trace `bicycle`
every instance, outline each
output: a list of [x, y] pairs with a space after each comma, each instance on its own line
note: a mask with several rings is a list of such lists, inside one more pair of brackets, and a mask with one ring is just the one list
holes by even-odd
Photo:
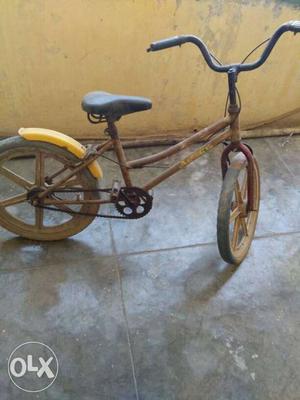
[[[210, 125], [162, 151], [146, 157], [128, 161], [115, 123], [123, 116], [132, 113], [150, 109], [152, 105], [151, 100], [141, 97], [114, 95], [103, 92], [90, 92], [83, 98], [82, 107], [91, 123], [106, 123], [107, 127], [105, 131], [110, 138], [103, 143], [86, 147], [67, 135], [46, 129], [30, 128], [20, 128], [18, 136], [2, 140], [0, 144], [0, 172], [2, 192], [0, 202], [0, 225], [10, 231], [23, 237], [35, 240], [60, 240], [78, 233], [90, 224], [96, 216], [110, 218], [137, 219], [145, 216], [152, 208], [153, 197], [151, 191], [155, 186], [186, 167], [191, 163], [221, 143], [226, 145], [221, 157], [223, 183], [219, 201], [217, 223], [217, 241], [221, 256], [227, 262], [238, 265], [246, 256], [254, 236], [259, 209], [260, 195], [260, 178], [258, 164], [250, 147], [242, 142], [239, 124], [241, 105], [240, 97], [236, 85], [239, 73], [259, 68], [267, 59], [276, 43], [283, 33], [289, 31], [295, 34], [300, 32], [300, 21], [290, 21], [280, 26], [269, 40], [259, 59], [251, 64], [244, 62], [253, 51], [240, 63], [222, 65], [208, 49], [200, 38], [190, 35], [177, 36], [152, 43], [147, 51], [151, 52], [191, 43], [198, 47], [209, 67], [216, 72], [228, 74], [228, 92], [225, 116]], [[145, 167], [167, 158], [200, 141], [197, 149], [140, 187], [134, 186], [130, 174], [130, 170]], [[103, 176], [101, 168], [96, 160], [100, 157], [110, 158], [103, 155], [109, 150], [114, 150], [124, 183], [115, 180], [110, 188], [99, 188], [98, 182]], [[112, 203], [120, 215], [98, 214], [99, 206]], [[102, 200], [101, 194], [106, 195]]]

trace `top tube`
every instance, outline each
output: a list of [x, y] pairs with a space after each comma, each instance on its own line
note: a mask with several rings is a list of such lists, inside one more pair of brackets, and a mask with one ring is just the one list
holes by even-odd
[[252, 63], [242, 64], [240, 63], [224, 65], [218, 65], [214, 60], [204, 42], [196, 36], [192, 35], [185, 35], [177, 36], [167, 39], [152, 43], [147, 51], [156, 51], [175, 46], [179, 46], [185, 43], [193, 43], [199, 48], [205, 60], [210, 68], [216, 72], [227, 73], [231, 70], [236, 73], [253, 70], [259, 68], [267, 59], [275, 45], [283, 33], [289, 31], [295, 33], [300, 32], [300, 21], [290, 21], [280, 26], [274, 33], [258, 60]]

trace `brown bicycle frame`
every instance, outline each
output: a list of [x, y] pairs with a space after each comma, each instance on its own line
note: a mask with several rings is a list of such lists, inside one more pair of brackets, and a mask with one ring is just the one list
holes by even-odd
[[230, 138], [231, 134], [231, 130], [227, 128], [231, 125], [233, 119], [230, 115], [221, 119], [215, 123], [195, 133], [177, 144], [170, 147], [158, 153], [138, 159], [127, 161], [123, 150], [122, 145], [116, 130], [111, 131], [111, 125], [108, 132], [112, 132], [113, 147], [115, 151], [121, 170], [124, 181], [126, 186], [132, 186], [132, 183], [130, 175], [130, 170], [144, 167], [167, 158], [176, 154], [189, 147], [199, 141], [206, 142], [199, 147], [199, 148], [168, 168], [162, 173], [144, 184], [143, 189], [147, 191], [153, 188], [188, 165], [225, 140]]
[[[62, 200], [46, 199], [47, 194], [50, 193], [67, 181], [74, 175], [95, 160], [103, 155], [103, 153], [109, 150], [114, 150], [119, 164], [124, 182], [127, 187], [133, 186], [130, 174], [130, 170], [144, 167], [172, 156], [200, 141], [206, 142], [196, 150], [166, 169], [163, 173], [145, 183], [142, 188], [147, 191], [153, 188], [165, 180], [179, 171], [185, 168], [191, 163], [224, 141], [229, 139], [232, 143], [226, 147], [222, 155], [221, 162], [223, 176], [224, 178], [228, 165], [228, 156], [230, 152], [237, 149], [244, 153], [249, 165], [248, 172], [248, 185], [249, 201], [248, 208], [252, 211], [252, 195], [253, 191], [252, 187], [253, 161], [252, 154], [248, 147], [241, 143], [239, 124], [239, 111], [238, 107], [229, 107], [229, 114], [223, 118], [174, 145], [158, 153], [138, 159], [127, 161], [125, 153], [114, 122], [108, 122], [108, 126], [107, 131], [112, 138], [97, 146], [88, 153], [84, 160], [79, 163], [74, 169], [61, 180], [39, 194], [39, 198], [44, 200], [44, 204], [72, 204], [95, 203], [103, 204], [114, 202], [111, 200]], [[56, 176], [66, 168], [54, 175]]]

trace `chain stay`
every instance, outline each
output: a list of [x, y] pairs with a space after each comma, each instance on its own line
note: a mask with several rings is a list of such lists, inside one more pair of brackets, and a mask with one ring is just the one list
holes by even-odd
[[102, 218], [121, 219], [128, 219], [128, 218], [124, 216], [120, 216], [104, 214], [97, 213], [95, 214], [83, 213], [85, 212], [66, 210], [66, 211], [53, 207], [48, 206], [44, 206], [36, 204], [34, 207], [39, 208], [40, 208], [52, 211], [65, 213], [73, 215], [86, 216]]

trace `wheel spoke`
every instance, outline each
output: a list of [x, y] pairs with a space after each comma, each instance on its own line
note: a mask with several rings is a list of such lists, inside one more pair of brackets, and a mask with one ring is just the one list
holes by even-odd
[[45, 176], [45, 172], [44, 170], [45, 168], [44, 155], [42, 152], [38, 152], [38, 153], [36, 156], [36, 167], [35, 184], [40, 187], [44, 185]]
[[37, 207], [35, 209], [35, 225], [37, 229], [42, 229], [44, 225], [43, 226], [44, 212], [43, 208]]
[[27, 180], [14, 172], [3, 166], [1, 166], [0, 169], [0, 174], [4, 176], [18, 185], [26, 189], [30, 189], [33, 185], [33, 183]]
[[239, 207], [236, 207], [232, 212], [230, 216], [230, 223], [231, 223], [239, 216], [241, 212]]
[[240, 187], [238, 180], [236, 182], [235, 190], [235, 194], [237, 202], [241, 204], [243, 203], [243, 199]]
[[13, 196], [5, 200], [0, 201], [0, 207], [6, 207], [22, 203], [26, 201], [27, 199], [27, 193], [23, 193], [15, 196]]
[[237, 247], [239, 234], [240, 224], [240, 218], [236, 218], [234, 225], [233, 232], [232, 245], [234, 250]]
[[247, 223], [245, 218], [241, 218], [240, 220], [242, 228], [244, 232], [245, 236], [248, 236], [248, 230]]

